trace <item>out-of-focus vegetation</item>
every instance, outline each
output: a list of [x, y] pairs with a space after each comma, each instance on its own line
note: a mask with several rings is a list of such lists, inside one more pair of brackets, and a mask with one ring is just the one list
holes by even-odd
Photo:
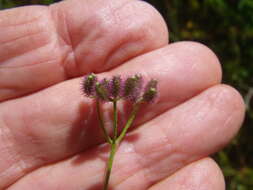
[[[56, 2], [57, 0], [0, 0], [0, 9], [4, 9], [9, 8], [20, 6], [38, 4], [42, 4], [46, 5]], [[61, 0], [58, 0], [59, 1]]]
[[[146, 0], [157, 8], [164, 17], [170, 29], [170, 41], [189, 40], [194, 40], [205, 44], [211, 48], [218, 56], [222, 64], [223, 72], [223, 82], [231, 85], [238, 89], [244, 97], [248, 108], [246, 118], [242, 129], [237, 137], [229, 147], [214, 156], [222, 168], [225, 175], [228, 190], [253, 190], [253, 101], [251, 100], [253, 95], [253, 0], [175, 0]], [[26, 5], [31, 4], [49, 4], [55, 2], [54, 0], [0, 0], [0, 9]]]
[[170, 30], [170, 35], [171, 41], [188, 40], [194, 40], [205, 44], [211, 48], [218, 56], [221, 62], [223, 70], [223, 82], [231, 85], [238, 89], [244, 97], [247, 107], [247, 112], [244, 124], [239, 134], [229, 147], [214, 156], [222, 168], [225, 175], [228, 190], [253, 190], [253, 103], [252, 99], [253, 93], [253, 0], [190, 0], [147, 0], [156, 7], [165, 18]]

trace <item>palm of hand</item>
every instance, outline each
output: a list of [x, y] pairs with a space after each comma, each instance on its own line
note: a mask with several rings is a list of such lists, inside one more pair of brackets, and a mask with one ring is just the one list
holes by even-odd
[[[83, 97], [80, 88], [81, 76], [90, 72], [97, 72], [99, 76], [126, 75], [141, 73], [148, 78], [156, 78], [159, 82], [159, 98], [157, 104], [143, 107], [137, 117], [135, 123], [135, 129], [131, 131], [118, 150], [112, 174], [111, 189], [175, 189], [179, 190], [200, 189], [225, 189], [222, 175], [213, 160], [206, 157], [224, 146], [236, 133], [243, 119], [243, 103], [239, 94], [233, 88], [223, 85], [219, 85], [221, 74], [218, 60], [209, 49], [197, 43], [183, 42], [167, 45], [167, 30], [162, 19], [153, 8], [143, 2], [126, 0], [114, 1], [93, 1], [73, 0], [57, 4], [50, 7], [27, 7], [0, 12], [0, 102], [0, 149], [1, 153], [0, 164], [0, 189], [16, 190], [25, 189], [60, 190], [69, 189], [92, 190], [101, 189], [108, 152], [108, 148], [103, 144], [103, 137], [97, 123], [95, 107], [92, 101]], [[123, 112], [122, 121], [127, 113]]]

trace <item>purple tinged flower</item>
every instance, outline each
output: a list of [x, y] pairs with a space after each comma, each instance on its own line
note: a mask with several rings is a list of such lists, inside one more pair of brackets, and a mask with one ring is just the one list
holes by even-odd
[[120, 98], [122, 97], [122, 93], [123, 87], [122, 80], [120, 76], [114, 76], [110, 81], [109, 89], [111, 98], [114, 99]]
[[95, 95], [95, 85], [97, 81], [97, 78], [95, 74], [93, 73], [90, 74], [85, 76], [82, 84], [82, 89], [86, 96], [90, 97], [94, 97]]
[[151, 102], [156, 98], [157, 94], [157, 82], [158, 84], [157, 80], [151, 79], [147, 84], [145, 88], [144, 93], [142, 97], [143, 101], [147, 102]]
[[109, 80], [105, 78], [99, 82], [96, 75], [92, 73], [90, 74], [85, 76], [83, 81], [82, 88], [85, 95], [92, 98], [96, 98], [103, 101], [112, 101], [117, 100], [121, 98], [135, 102], [138, 101], [151, 102], [156, 98], [157, 94], [157, 80], [152, 79], [148, 82], [143, 91], [143, 79], [141, 75], [137, 74], [133, 76], [129, 77], [123, 82], [120, 76], [114, 76]]
[[139, 99], [141, 93], [142, 87], [143, 79], [141, 75], [140, 75], [137, 74], [132, 77], [130, 77], [125, 80], [123, 93], [123, 97], [130, 100], [135, 102], [136, 101]]
[[100, 81], [100, 83], [106, 91], [108, 94], [109, 96], [110, 86], [110, 81], [106, 78], [104, 78], [104, 79]]

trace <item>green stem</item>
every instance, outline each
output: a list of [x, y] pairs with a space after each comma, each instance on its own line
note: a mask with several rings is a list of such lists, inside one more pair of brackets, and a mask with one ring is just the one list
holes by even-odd
[[116, 151], [117, 145], [122, 141], [126, 134], [129, 128], [132, 124], [134, 120], [139, 109], [139, 107], [142, 102], [141, 100], [135, 104], [127, 122], [121, 133], [119, 137], [117, 137], [117, 129], [118, 123], [117, 125], [118, 120], [117, 111], [117, 101], [115, 100], [113, 101], [114, 113], [114, 138], [110, 140], [113, 141], [109, 144], [111, 144], [111, 149], [109, 159], [107, 165], [106, 175], [105, 178], [103, 190], [108, 190], [109, 183], [112, 167], [114, 158]]
[[116, 143], [119, 144], [120, 144], [123, 139], [125, 136], [128, 130], [132, 124], [134, 120], [139, 109], [139, 107], [142, 102], [140, 101], [141, 102], [137, 102], [133, 107], [133, 109], [126, 124], [123, 129], [119, 137], [117, 138]]
[[116, 149], [117, 145], [115, 141], [113, 141], [111, 145], [111, 149], [110, 156], [108, 162], [106, 173], [105, 182], [104, 181], [104, 186], [103, 190], [108, 190], [109, 181], [111, 173], [113, 162], [116, 151]]
[[97, 114], [98, 112], [99, 125], [103, 132], [104, 136], [106, 140], [109, 144], [112, 144], [112, 140], [108, 134], [106, 130], [104, 125], [104, 121], [100, 110], [100, 103], [98, 99], [96, 102]]
[[114, 115], [113, 122], [114, 135], [113, 140], [114, 138], [114, 142], [117, 138], [118, 126], [118, 117], [117, 104], [117, 100], [113, 100], [113, 110], [114, 114], [112, 115]]

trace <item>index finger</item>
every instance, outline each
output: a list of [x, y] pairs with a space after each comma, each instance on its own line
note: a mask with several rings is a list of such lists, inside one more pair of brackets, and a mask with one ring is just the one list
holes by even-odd
[[134, 0], [105, 1], [99, 0], [88, 1], [82, 0], [69, 0], [48, 7], [44, 6], [31, 6], [2, 11], [0, 11], [0, 101], [11, 99], [31, 93], [68, 79], [86, 74], [86, 73], [93, 72], [97, 73], [106, 71], [121, 64], [125, 61], [144, 53], [161, 47], [168, 43], [168, 34], [166, 26], [163, 20], [157, 11], [146, 3]]

